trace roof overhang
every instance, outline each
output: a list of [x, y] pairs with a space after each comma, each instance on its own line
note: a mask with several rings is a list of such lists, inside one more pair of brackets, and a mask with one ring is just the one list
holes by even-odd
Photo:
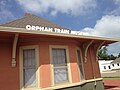
[[[68, 38], [70, 42], [71, 41], [73, 40], [79, 42], [77, 43], [81, 43], [81, 47], [82, 47], [81, 49], [83, 53], [84, 61], [86, 64], [87, 60], [87, 55], [88, 49], [90, 46], [94, 47], [94, 50], [96, 54], [95, 53], [96, 59], [96, 61], [98, 61], [97, 56], [98, 58], [98, 50], [99, 50], [101, 46], [110, 44], [116, 42], [120, 41], [120, 39], [108, 38], [101, 37], [91, 36], [78, 35], [70, 34], [57, 33], [53, 32], [39, 31], [32, 30], [28, 30], [23, 28], [19, 28], [7, 27], [0, 26], [0, 39], [7, 38], [5, 37], [9, 38], [9, 35], [12, 36], [10, 35], [14, 36], [13, 41], [13, 45], [12, 49], [13, 47], [12, 54], [12, 67], [15, 67], [16, 65], [16, 51], [18, 40], [19, 38], [20, 40], [22, 36], [23, 39], [22, 40], [26, 38], [31, 40], [30, 37], [31, 36], [32, 36], [36, 39], [38, 37], [42, 38], [41, 37], [45, 38], [45, 37], [53, 40], [54, 38], [58, 40], [56, 41], [61, 41], [59, 40], [63, 39], [61, 40], [66, 39], [68, 40]], [[7, 39], [3, 40], [4, 41]]]
[[70, 34], [58, 33], [51, 32], [41, 31], [29, 30], [22, 28], [7, 27], [0, 26], [0, 32], [9, 32], [21, 34], [25, 34], [40, 35], [52, 36], [59, 37], [72, 38], [79, 39], [90, 40], [101, 41], [105, 41], [105, 44], [111, 44], [109, 43], [119, 42], [120, 40], [120, 39], [111, 38], [99, 37], [93, 36], [79, 35]]

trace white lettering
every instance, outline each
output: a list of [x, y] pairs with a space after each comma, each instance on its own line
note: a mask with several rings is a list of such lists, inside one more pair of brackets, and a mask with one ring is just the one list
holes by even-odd
[[40, 27], [38, 26], [36, 26], [36, 30], [40, 30]]
[[42, 31], [44, 30], [44, 27], [39, 27], [39, 30]]
[[30, 25], [26, 25], [26, 28], [27, 30], [31, 30], [31, 26]]
[[53, 32], [53, 28], [49, 28], [49, 31], [52, 32]]
[[44, 31], [49, 32], [61, 33], [70, 34], [70, 30], [64, 29], [53, 28], [45, 27], [35, 26], [31, 25], [33, 26], [29, 25], [26, 25], [26, 29], [29, 30]]
[[45, 27], [44, 31], [48, 31], [48, 29], [49, 28]]
[[32, 30], [36, 30], [36, 27], [34, 26], [32, 26]]

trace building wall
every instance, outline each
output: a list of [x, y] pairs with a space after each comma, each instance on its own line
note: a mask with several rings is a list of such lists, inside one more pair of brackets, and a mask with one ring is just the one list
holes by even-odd
[[107, 60], [109, 61], [105, 60], [99, 60], [99, 65], [100, 71], [101, 73], [107, 71], [113, 70], [120, 69], [120, 63], [119, 62], [117, 63], [113, 63], [112, 64], [113, 60]]
[[[120, 69], [120, 62], [115, 62], [117, 63], [113, 63], [111, 64], [112, 70], [115, 70]], [[113, 65], [114, 65], [114, 66], [113, 67]]]
[[77, 48], [76, 45], [73, 44], [69, 45], [69, 49], [68, 47], [69, 51], [70, 63], [71, 72], [72, 78], [72, 82], [75, 83], [80, 81], [80, 77], [79, 74], [80, 76], [79, 72], [77, 60], [76, 51]]
[[93, 47], [89, 47], [87, 55], [87, 62], [85, 63], [84, 64], [85, 69], [84, 67], [85, 75], [85, 77], [87, 80], [95, 78], [97, 78], [101, 77], [99, 68], [98, 61], [96, 59], [94, 49]]
[[[7, 42], [5, 43], [0, 42], [0, 72], [3, 72], [0, 75], [0, 86], [1, 90], [8, 90], [9, 87], [9, 90], [19, 90], [20, 85], [19, 76], [20, 78], [19, 71], [19, 47], [23, 46], [38, 45], [39, 47], [39, 58], [40, 65], [39, 63], [40, 71], [40, 87], [42, 88], [46, 88], [52, 86], [52, 81], [51, 83], [52, 78], [51, 73], [52, 73], [51, 71], [50, 58], [50, 54], [49, 45], [57, 45], [68, 46], [69, 54], [70, 66], [72, 83], [75, 83], [80, 82], [80, 75], [77, 61], [76, 52], [76, 48], [80, 46], [78, 43], [75, 43], [67, 42], [63, 40], [59, 42], [60, 41], [54, 42], [56, 41], [52, 41], [46, 40], [48, 41], [41, 40], [39, 41], [35, 41], [29, 42], [31, 41], [20, 42], [18, 43], [17, 52], [17, 66], [14, 68], [11, 67], [11, 62], [12, 42], [8, 43]], [[93, 49], [94, 48], [90, 47], [87, 54], [88, 59], [86, 63], [84, 63], [84, 58], [82, 58], [83, 62], [85, 77], [85, 79], [89, 80], [90, 79], [96, 78], [100, 78], [99, 68], [98, 67], [98, 63], [96, 61], [94, 54], [95, 54]], [[94, 63], [94, 68], [93, 66]], [[7, 84], [7, 88], [6, 86]]]
[[19, 72], [18, 63], [16, 68], [12, 68], [11, 65], [11, 61], [12, 57], [10, 56], [12, 56], [11, 51], [12, 53], [12, 49], [11, 46], [12, 48], [12, 43], [10, 42], [0, 42], [0, 89], [3, 90], [19, 90]]
[[98, 60], [96, 58], [96, 54], [94, 48], [95, 47], [91, 47], [91, 51], [90, 49], [91, 53], [90, 51], [91, 56], [91, 60], [93, 64], [92, 64], [94, 72], [95, 79], [96, 78], [102, 77], [101, 76], [99, 66]]
[[103, 60], [100, 60], [99, 62], [100, 72], [102, 73], [104, 71], [112, 70], [111, 65], [110, 63], [114, 60], [107, 61]]
[[41, 88], [46, 88], [51, 86], [52, 85], [52, 81], [51, 76], [52, 78], [51, 74], [52, 76], [51, 72], [50, 59], [50, 51], [49, 46], [52, 45], [64, 46], [68, 46], [69, 54], [70, 67], [72, 74], [71, 72], [72, 76], [71, 74], [72, 80], [72, 82], [75, 83], [80, 81], [79, 71], [77, 70], [79, 70], [78, 67], [76, 54], [76, 50], [78, 46], [74, 44], [69, 43], [57, 42], [49, 42], [41, 41], [39, 42], [35, 42], [29, 43], [31, 42], [27, 43], [20, 43], [19, 46], [26, 46], [30, 45], [28, 46], [33, 45], [39, 45], [39, 53], [40, 57], [39, 55], [40, 61], [39, 60], [40, 64], [40, 78], [41, 76], [40, 80], [40, 84]]

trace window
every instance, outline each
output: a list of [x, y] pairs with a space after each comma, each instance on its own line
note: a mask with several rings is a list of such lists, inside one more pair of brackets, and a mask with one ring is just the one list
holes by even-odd
[[114, 64], [111, 65], [114, 67]]
[[80, 79], [83, 80], [84, 80], [84, 75], [82, 62], [80, 54], [80, 50], [77, 50], [77, 52], [78, 64], [80, 72]]
[[35, 63], [36, 65], [35, 56], [35, 49], [26, 49], [24, 50], [23, 51], [23, 70], [24, 82], [24, 86], [27, 87], [36, 87], [36, 74], [35, 71], [36, 73], [36, 68]]
[[104, 69], [106, 69], [106, 66], [104, 66]]
[[33, 47], [22, 47], [20, 51], [21, 55], [19, 56], [21, 57], [20, 62], [20, 70], [21, 68], [20, 72], [21, 76], [20, 78], [21, 82], [20, 80], [21, 84], [20, 82], [21, 86], [21, 89], [26, 88], [37, 88], [38, 86], [38, 76], [36, 75], [40, 75], [36, 73], [38, 73], [38, 56], [37, 58], [38, 51], [36, 50], [38, 50], [35, 46]]
[[67, 60], [66, 53], [66, 49], [53, 48], [52, 51], [53, 66], [54, 70], [54, 83], [56, 84], [66, 82], [70, 81], [68, 79], [68, 73]]
[[117, 65], [118, 66], [120, 66], [118, 62]]
[[112, 67], [108, 66], [109, 69], [112, 69], [110, 68]]
[[71, 73], [69, 60], [69, 56], [68, 47], [67, 46], [57, 45], [50, 45], [50, 51], [51, 63], [52, 77], [52, 84], [53, 86], [58, 85], [64, 85], [66, 83], [72, 83]]

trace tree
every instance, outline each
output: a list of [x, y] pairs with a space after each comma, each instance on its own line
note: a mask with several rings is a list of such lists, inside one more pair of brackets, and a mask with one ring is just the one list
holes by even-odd
[[104, 60], [108, 59], [107, 48], [108, 47], [105, 46], [101, 47], [101, 48], [98, 53], [98, 58], [101, 59], [106, 59]]
[[[115, 60], [117, 57], [112, 54], [110, 55], [108, 55], [107, 50], [108, 52], [107, 46], [103, 46], [103, 48], [102, 46], [98, 53], [98, 57], [99, 59], [108, 60]], [[118, 56], [119, 58], [120, 56], [120, 52]]]
[[112, 54], [107, 56], [109, 57], [109, 60], [115, 60], [117, 57]]
[[106, 46], [103, 46], [103, 47], [102, 51], [104, 55], [107, 55], [107, 51], [108, 51]]
[[120, 52], [118, 55], [118, 59], [120, 56]]

